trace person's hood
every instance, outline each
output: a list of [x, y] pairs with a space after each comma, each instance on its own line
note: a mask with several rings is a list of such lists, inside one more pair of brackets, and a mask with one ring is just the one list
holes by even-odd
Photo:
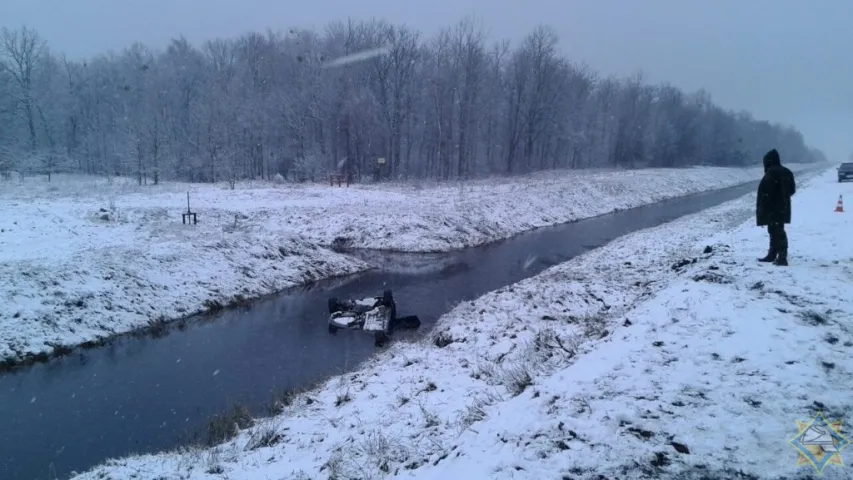
[[781, 162], [780, 157], [777, 150], [773, 149], [767, 152], [763, 158], [764, 169], [766, 170], [770, 168], [780, 166]]

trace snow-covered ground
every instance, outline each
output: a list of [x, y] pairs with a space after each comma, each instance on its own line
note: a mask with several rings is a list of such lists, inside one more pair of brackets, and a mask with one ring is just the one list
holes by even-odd
[[[159, 186], [136, 186], [132, 180], [55, 176], [49, 184], [43, 176], [0, 183], [0, 281], [4, 286], [0, 303], [0, 361], [15, 361], [117, 334], [276, 291], [305, 282], [367, 269], [365, 261], [328, 250], [333, 245], [412, 251], [442, 251], [485, 243], [538, 227], [589, 217], [681, 195], [733, 185], [760, 177], [760, 169], [703, 168], [614, 172], [548, 172], [521, 178], [461, 183], [455, 186], [356, 185], [352, 186], [245, 184], [232, 191], [227, 187], [167, 183]], [[198, 213], [199, 225], [181, 225], [181, 212], [185, 210], [188, 190], [193, 211]]]
[[[793, 201], [794, 223], [789, 229], [791, 267], [776, 267], [755, 261], [766, 252], [766, 231], [754, 226], [754, 194], [653, 229], [631, 234], [524, 281], [460, 305], [443, 317], [429, 339], [414, 343], [397, 342], [355, 372], [331, 379], [320, 388], [291, 397], [277, 417], [263, 419], [220, 447], [113, 460], [77, 478], [81, 480], [130, 478], [337, 479], [403, 478], [424, 479], [465, 478], [545, 479], [550, 478], [809, 478], [810, 467], [798, 465], [798, 453], [788, 442], [798, 434], [798, 421], [808, 422], [821, 410], [830, 421], [851, 419], [853, 328], [853, 220], [850, 213], [833, 213], [839, 192], [853, 199], [853, 184], [836, 184], [833, 170], [801, 183]], [[827, 466], [825, 478], [849, 478], [848, 467]]]

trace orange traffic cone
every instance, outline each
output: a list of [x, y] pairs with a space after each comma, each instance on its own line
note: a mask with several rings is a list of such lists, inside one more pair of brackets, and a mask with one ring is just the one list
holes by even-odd
[[839, 195], [839, 198], [836, 206], [834, 212], [844, 213], [843, 204], [843, 200], [842, 195]]

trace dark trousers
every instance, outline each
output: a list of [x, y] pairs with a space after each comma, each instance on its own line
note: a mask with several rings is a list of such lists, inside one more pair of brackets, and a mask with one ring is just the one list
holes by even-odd
[[784, 223], [772, 223], [767, 226], [770, 242], [770, 250], [775, 253], [786, 252], [788, 248], [788, 241]]

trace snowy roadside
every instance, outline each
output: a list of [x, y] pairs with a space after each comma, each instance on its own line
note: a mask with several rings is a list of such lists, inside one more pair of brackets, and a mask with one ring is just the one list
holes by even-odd
[[[832, 420], [853, 414], [843, 392], [849, 392], [849, 350], [853, 345], [853, 331], [843, 321], [853, 318], [853, 299], [848, 296], [853, 248], [842, 240], [853, 235], [853, 220], [832, 212], [837, 194], [832, 171], [800, 183], [791, 232], [791, 268], [756, 264], [766, 245], [766, 232], [753, 226], [754, 195], [615, 241], [526, 280], [460, 305], [443, 317], [430, 339], [415, 343], [396, 343], [355, 372], [332, 379], [317, 389], [286, 398], [279, 416], [261, 420], [220, 447], [111, 460], [78, 479], [231, 478], [246, 480], [277, 478], [474, 478], [736, 478], [739, 471], [747, 472], [743, 478], [776, 478], [782, 474], [797, 476], [797, 453], [786, 442], [797, 434], [796, 420], [809, 420], [819, 408]], [[829, 478], [844, 472], [830, 466], [823, 474]]]
[[[351, 186], [246, 184], [233, 191], [222, 186], [172, 184], [138, 187], [131, 180], [56, 176], [49, 184], [42, 178], [29, 178], [22, 184], [0, 183], [4, 215], [0, 216], [0, 281], [5, 286], [0, 297], [0, 365], [47, 358], [49, 354], [149, 326], [157, 328], [164, 322], [275, 292], [294, 285], [369, 268], [368, 262], [324, 249], [333, 244], [407, 251], [445, 250], [490, 242], [536, 227], [575, 220], [695, 192], [730, 186], [758, 178], [758, 169], [701, 168], [620, 172], [551, 172], [521, 178], [471, 182], [450, 186], [355, 185]], [[199, 214], [199, 225], [181, 225], [181, 212], [185, 210], [188, 190], [192, 209]]]
[[[581, 348], [586, 353], [556, 363], [550, 373], [535, 379], [524, 393], [487, 412], [487, 419], [455, 439], [459, 451], [433, 469], [421, 469], [399, 476], [403, 478], [444, 478], [449, 474], [470, 478], [552, 478], [557, 472], [570, 478], [746, 478], [815, 478], [811, 464], [798, 465], [798, 451], [788, 442], [799, 434], [798, 422], [810, 422], [821, 412], [829, 422], [844, 421], [841, 434], [851, 441], [848, 423], [853, 414], [852, 390], [853, 300], [850, 287], [853, 275], [853, 217], [833, 211], [839, 193], [851, 198], [853, 187], [837, 184], [833, 170], [802, 186], [794, 201], [794, 224], [790, 229], [792, 264], [786, 269], [756, 262], [766, 251], [767, 234], [750, 220], [737, 228], [696, 242], [680, 256], [696, 263], [674, 262], [678, 254], [657, 265], [673, 264], [664, 288], [606, 324], [607, 334]], [[825, 468], [823, 478], [850, 478], [849, 467], [837, 465]]]

